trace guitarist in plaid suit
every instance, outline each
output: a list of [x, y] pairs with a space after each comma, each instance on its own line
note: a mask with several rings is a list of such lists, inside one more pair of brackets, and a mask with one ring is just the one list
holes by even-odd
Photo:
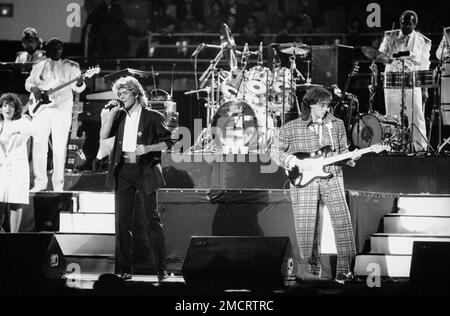
[[[336, 281], [343, 284], [351, 278], [351, 266], [356, 250], [349, 209], [345, 197], [342, 168], [338, 165], [325, 166], [325, 171], [331, 173], [333, 177], [326, 179], [316, 179], [302, 188], [291, 185], [290, 193], [292, 204], [295, 228], [299, 251], [297, 280], [319, 280], [321, 271], [319, 249], [320, 236], [319, 231], [319, 201], [323, 201], [328, 208], [330, 215], [336, 239], [336, 245], [338, 254], [336, 276]], [[311, 88], [305, 95], [302, 101], [301, 117], [282, 126], [271, 150], [270, 156], [277, 164], [289, 171], [295, 166], [304, 171], [312, 169], [307, 162], [296, 157], [295, 153], [314, 153], [326, 146], [332, 147], [331, 156], [342, 154], [348, 151], [348, 147], [345, 127], [343, 121], [332, 116], [327, 110], [332, 97], [328, 90], [321, 88]], [[356, 161], [360, 156], [356, 154], [346, 163], [354, 167]]]

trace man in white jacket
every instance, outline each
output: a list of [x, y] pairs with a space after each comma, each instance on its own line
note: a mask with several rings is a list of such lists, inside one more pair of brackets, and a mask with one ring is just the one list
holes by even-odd
[[50, 134], [52, 135], [53, 157], [53, 173], [52, 177], [53, 191], [63, 191], [64, 187], [64, 170], [68, 137], [71, 125], [73, 104], [73, 92], [81, 93], [86, 87], [78, 64], [67, 59], [62, 59], [63, 49], [63, 44], [61, 40], [55, 38], [48, 41], [45, 48], [47, 53], [48, 58], [35, 64], [25, 84], [26, 90], [32, 92], [38, 99], [43, 91], [55, 88], [72, 80], [79, 78], [72, 84], [67, 86], [53, 94], [55, 101], [51, 107], [43, 106], [37, 111], [33, 118], [33, 123], [37, 132], [33, 139], [33, 158], [34, 186], [30, 192], [36, 192], [46, 190], [48, 181], [47, 174], [47, 165], [48, 143]]
[[[384, 38], [380, 46], [379, 51], [385, 53], [392, 60], [395, 54], [408, 51], [410, 56], [404, 59], [405, 71], [409, 73], [420, 70], [428, 70], [430, 66], [430, 60], [431, 40], [415, 30], [418, 22], [418, 15], [413, 11], [408, 10], [402, 13], [400, 17], [400, 29], [385, 32]], [[405, 89], [405, 114], [408, 118], [409, 124], [413, 123], [412, 127], [413, 141], [414, 147], [416, 151], [427, 151], [426, 127], [424, 115], [424, 106], [428, 97], [428, 93], [426, 88], [414, 88], [414, 94], [411, 87]], [[402, 94], [400, 87], [393, 88], [385, 88], [385, 94], [386, 114], [399, 117], [401, 112]], [[385, 66], [385, 73], [402, 71], [402, 63], [400, 59], [395, 59]]]

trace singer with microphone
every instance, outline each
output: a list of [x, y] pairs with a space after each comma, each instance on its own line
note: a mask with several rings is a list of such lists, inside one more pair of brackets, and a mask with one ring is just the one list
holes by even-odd
[[[150, 109], [148, 99], [142, 86], [135, 77], [128, 76], [117, 80], [112, 87], [118, 99], [109, 103], [106, 107], [111, 108], [100, 131], [100, 139], [105, 140], [114, 136], [114, 145], [111, 153], [106, 183], [107, 187], [115, 190], [116, 228], [116, 272], [120, 273], [123, 279], [131, 279], [133, 274], [133, 235], [132, 230], [135, 193], [139, 194], [143, 220], [155, 265], [154, 269], [160, 281], [167, 277], [165, 258], [166, 254], [164, 240], [164, 235], [157, 208], [157, 189], [165, 185], [160, 162], [161, 158], [161, 151], [169, 149], [174, 145], [163, 115]], [[140, 249], [149, 247], [136, 247]]]
[[[342, 284], [352, 279], [351, 267], [353, 258], [356, 254], [356, 249], [350, 215], [345, 196], [342, 166], [335, 164], [324, 167], [324, 172], [329, 172], [334, 176], [327, 179], [316, 179], [302, 188], [291, 185], [290, 191], [295, 229], [297, 238], [299, 251], [297, 278], [297, 282], [319, 280], [321, 272], [319, 252], [320, 239], [320, 215], [318, 211], [319, 201], [323, 201], [329, 210], [336, 239], [336, 244], [338, 255], [335, 281]], [[270, 156], [277, 164], [286, 169], [290, 170], [296, 166], [301, 172], [312, 169], [310, 164], [296, 157], [295, 153], [314, 153], [326, 146], [330, 146], [333, 150], [328, 156], [335, 156], [348, 152], [348, 147], [346, 131], [343, 121], [330, 114], [328, 110], [332, 97], [329, 91], [320, 87], [315, 87], [308, 90], [302, 101], [301, 117], [282, 126], [271, 148]], [[355, 167], [355, 161], [361, 157], [356, 151], [347, 164]]]

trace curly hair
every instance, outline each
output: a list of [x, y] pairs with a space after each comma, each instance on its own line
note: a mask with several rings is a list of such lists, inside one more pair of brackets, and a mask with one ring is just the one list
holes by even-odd
[[311, 105], [321, 102], [326, 101], [331, 101], [332, 97], [332, 95], [327, 89], [320, 87], [315, 87], [309, 89], [304, 96], [302, 100], [301, 107], [301, 118], [305, 121], [309, 120], [311, 117]]
[[[12, 120], [16, 120], [21, 119], [23, 106], [21, 101], [17, 94], [11, 93], [5, 93], [0, 96], [0, 107], [2, 107], [4, 103], [6, 103], [14, 105], [14, 114], [12, 118]], [[3, 115], [0, 111], [0, 116], [3, 120], [4, 119]]]
[[133, 95], [137, 97], [141, 105], [147, 106], [148, 104], [148, 99], [146, 93], [144, 89], [137, 79], [131, 76], [126, 76], [128, 77], [122, 77], [117, 80], [113, 85], [112, 89], [115, 94], [117, 95], [119, 89], [124, 88], [125, 88], [133, 93]]

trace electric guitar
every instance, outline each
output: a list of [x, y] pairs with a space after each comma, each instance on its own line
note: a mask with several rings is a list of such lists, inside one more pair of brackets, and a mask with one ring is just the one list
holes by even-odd
[[[301, 188], [305, 187], [315, 179], [323, 179], [332, 178], [332, 174], [324, 171], [324, 167], [338, 162], [347, 160], [352, 158], [355, 152], [349, 152], [335, 156], [327, 157], [327, 155], [331, 150], [331, 146], [326, 146], [313, 154], [307, 153], [299, 153], [293, 154], [299, 159], [303, 161], [307, 167], [304, 171], [301, 172], [298, 166], [294, 166], [291, 170], [286, 170], [286, 172], [292, 185]], [[390, 150], [390, 146], [378, 144], [364, 149], [358, 150], [358, 153], [362, 155], [373, 152], [375, 153], [379, 153]]]
[[48, 90], [43, 90], [41, 94], [38, 97], [33, 93], [30, 94], [30, 98], [28, 103], [30, 116], [34, 117], [38, 113], [44, 109], [47, 108], [55, 107], [55, 105], [57, 98], [52, 97], [52, 95], [64, 88], [72, 84], [78, 80], [92, 77], [100, 72], [100, 68], [98, 66], [89, 69], [84, 73], [69, 81], [65, 83]]

